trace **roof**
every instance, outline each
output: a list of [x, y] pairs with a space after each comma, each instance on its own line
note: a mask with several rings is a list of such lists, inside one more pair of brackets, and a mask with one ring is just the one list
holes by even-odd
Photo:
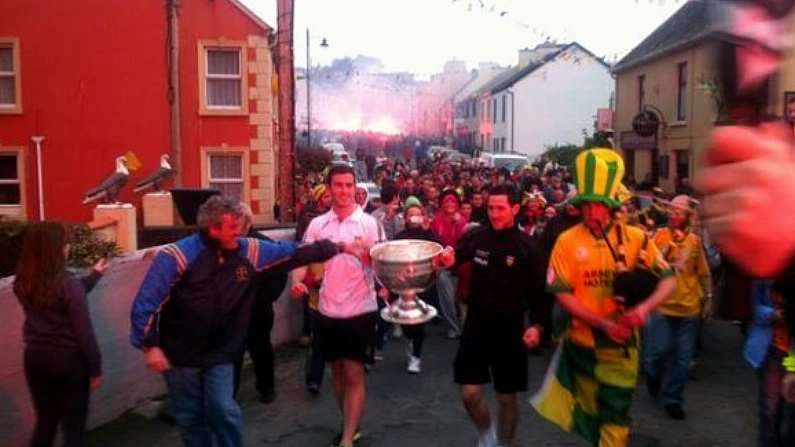
[[256, 24], [262, 28], [267, 31], [271, 31], [273, 28], [270, 26], [263, 20], [247, 7], [239, 0], [228, 0], [232, 5], [236, 7], [240, 10]]
[[506, 89], [556, 58], [560, 55], [571, 49], [576, 48], [582, 51], [603, 65], [609, 70], [610, 66], [602, 59], [598, 57], [576, 42], [571, 42], [573, 43], [556, 45], [557, 49], [544, 56], [534, 63], [531, 63], [521, 68], [517, 66], [497, 76], [478, 90], [476, 96], [485, 93], [496, 93]]
[[711, 11], [714, 0], [691, 0], [686, 3], [615, 65], [614, 73], [622, 72], [641, 64], [663, 56], [671, 52], [694, 44], [716, 33], [716, 28]]

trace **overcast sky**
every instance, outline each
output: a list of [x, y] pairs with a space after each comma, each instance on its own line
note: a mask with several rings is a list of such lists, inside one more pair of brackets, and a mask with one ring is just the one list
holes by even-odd
[[[613, 59], [624, 55], [684, 4], [685, 0], [295, 0], [295, 54], [297, 66], [306, 66], [306, 28], [310, 28], [312, 64], [328, 64], [332, 59], [361, 54], [380, 58], [388, 71], [408, 71], [422, 75], [440, 72], [445, 61], [452, 59], [465, 60], [469, 68], [475, 68], [478, 62], [492, 61], [504, 65], [516, 64], [518, 48], [534, 46], [548, 38], [564, 42], [577, 41], [597, 55]], [[241, 0], [269, 24], [276, 28], [276, 0]], [[323, 49], [320, 44], [322, 38], [326, 38], [329, 46]]]

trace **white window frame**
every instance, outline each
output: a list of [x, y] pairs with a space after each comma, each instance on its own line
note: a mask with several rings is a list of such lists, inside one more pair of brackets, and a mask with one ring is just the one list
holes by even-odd
[[[230, 147], [225, 145], [220, 147], [205, 147], [201, 148], [201, 178], [202, 186], [206, 188], [210, 187], [211, 183], [242, 183], [242, 195], [241, 200], [249, 204], [250, 196], [250, 177], [249, 154], [248, 148], [242, 147]], [[241, 169], [242, 178], [238, 180], [229, 178], [215, 178], [211, 177], [211, 156], [239, 156], [242, 164]]]
[[17, 176], [16, 180], [4, 179], [0, 179], [0, 184], [5, 185], [9, 184], [14, 185], [19, 185], [20, 203], [14, 204], [0, 203], [0, 216], [8, 216], [13, 218], [26, 219], [26, 187], [24, 157], [24, 149], [15, 147], [0, 147], [0, 155], [6, 156], [11, 155], [16, 157], [17, 169]]
[[[247, 115], [249, 100], [247, 54], [248, 50], [247, 43], [242, 41], [229, 41], [223, 40], [203, 40], [198, 43], [199, 62], [198, 66], [199, 76], [199, 115]], [[210, 79], [231, 79], [240, 80], [240, 96], [241, 104], [236, 106], [209, 105], [207, 96], [208, 92], [207, 84]], [[239, 75], [231, 75], [209, 74], [209, 51], [234, 51], [238, 52]]]
[[15, 37], [0, 37], [0, 47], [5, 48], [11, 48], [12, 54], [13, 71], [9, 72], [0, 72], [0, 77], [13, 77], [15, 86], [15, 103], [11, 104], [0, 103], [0, 114], [18, 114], [22, 113], [22, 100], [21, 79], [20, 48], [19, 39]]

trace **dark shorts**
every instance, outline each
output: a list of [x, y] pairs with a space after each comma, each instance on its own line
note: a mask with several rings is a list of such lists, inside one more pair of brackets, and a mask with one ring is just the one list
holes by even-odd
[[464, 331], [454, 363], [454, 382], [461, 385], [479, 385], [494, 382], [495, 392], [503, 394], [510, 394], [527, 390], [528, 382], [528, 352], [522, 341], [523, 332], [521, 328], [517, 330], [503, 331], [499, 334], [486, 331], [470, 332]]
[[313, 328], [315, 332], [315, 346], [327, 362], [342, 359], [354, 360], [364, 362], [368, 359], [369, 353], [374, 345], [376, 330], [376, 312], [345, 319], [331, 318], [318, 313], [316, 321], [317, 325]]

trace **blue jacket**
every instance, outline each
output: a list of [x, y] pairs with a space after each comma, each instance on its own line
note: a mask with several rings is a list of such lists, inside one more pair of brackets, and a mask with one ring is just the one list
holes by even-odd
[[746, 360], [755, 368], [761, 367], [766, 357], [773, 340], [773, 320], [775, 312], [771, 293], [772, 287], [772, 281], [768, 280], [754, 280], [751, 284], [751, 292], [753, 319], [752, 319], [743, 353]]
[[183, 367], [203, 367], [237, 361], [243, 350], [255, 294], [252, 290], [256, 273], [263, 270], [287, 265], [291, 268], [299, 265], [324, 261], [337, 254], [337, 246], [329, 241], [322, 241], [299, 248], [295, 242], [277, 242], [241, 237], [238, 250], [224, 250], [212, 239], [200, 232], [160, 248], [134, 300], [131, 315], [131, 328], [130, 341], [134, 347], [158, 346], [163, 350], [172, 365]]

